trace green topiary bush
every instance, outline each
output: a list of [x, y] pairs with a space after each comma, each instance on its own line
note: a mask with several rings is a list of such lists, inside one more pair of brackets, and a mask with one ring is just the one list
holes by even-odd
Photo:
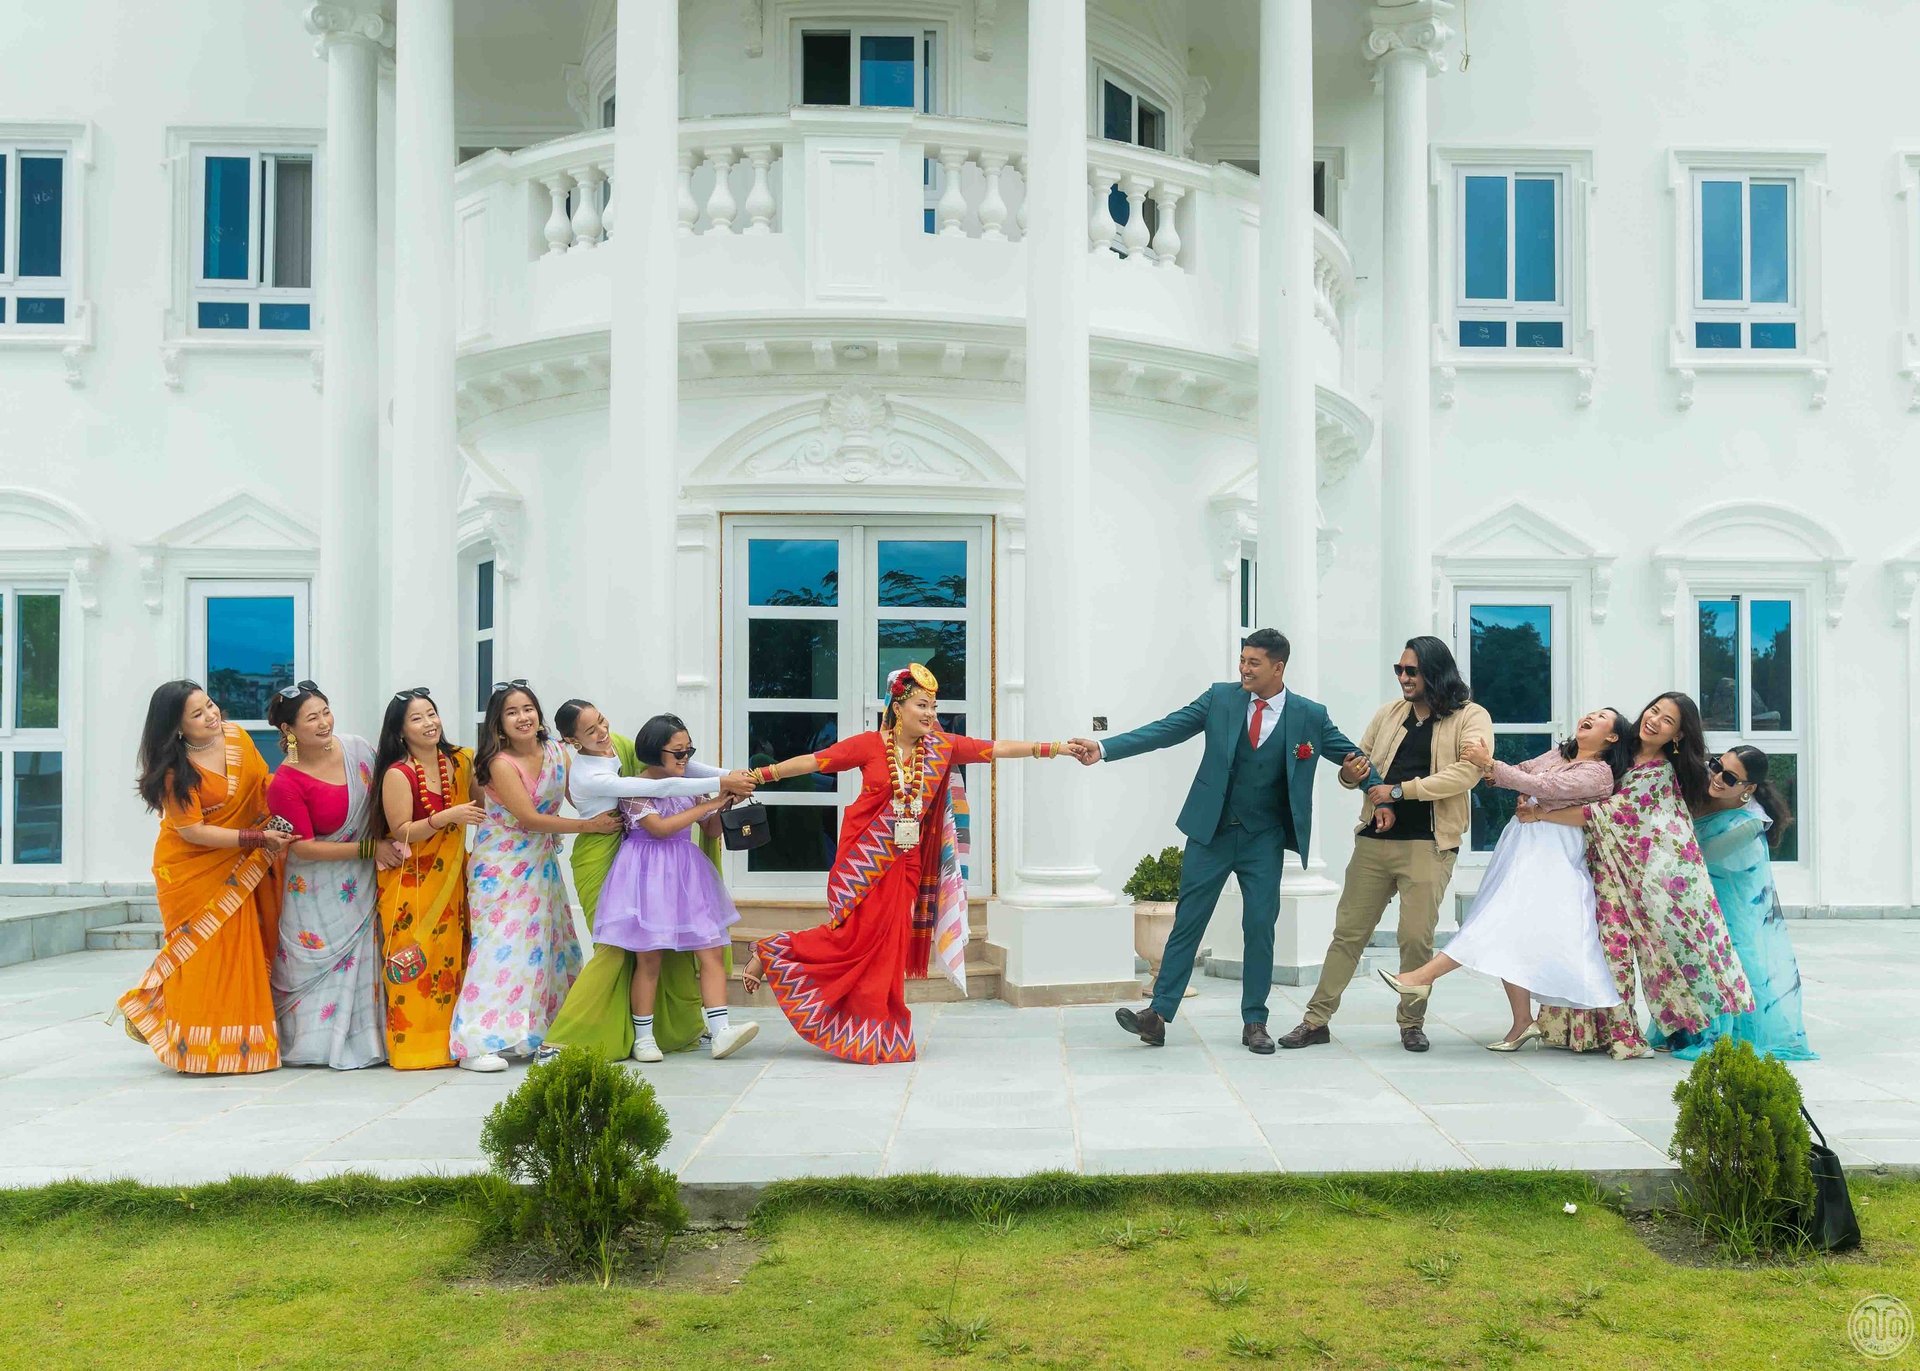
[[670, 1137], [667, 1118], [650, 1084], [585, 1049], [573, 1048], [528, 1071], [525, 1081], [487, 1115], [480, 1140], [494, 1171], [485, 1187], [483, 1238], [497, 1245], [512, 1243], [540, 1248], [566, 1270], [592, 1270], [605, 1286], [628, 1251], [645, 1238], [660, 1246], [686, 1223], [687, 1214], [677, 1194], [677, 1180], [655, 1162]]
[[1156, 856], [1150, 855], [1142, 858], [1123, 887], [1123, 892], [1138, 902], [1174, 902], [1178, 898], [1182, 867], [1182, 848], [1169, 845]]
[[1680, 1209], [1732, 1255], [1745, 1258], [1803, 1244], [1811, 1221], [1814, 1191], [1809, 1165], [1809, 1132], [1800, 1113], [1801, 1092], [1790, 1070], [1775, 1057], [1758, 1058], [1749, 1044], [1722, 1038], [1696, 1061], [1688, 1078], [1675, 1086], [1674, 1098], [1680, 1108], [1669, 1152], [1682, 1170]]

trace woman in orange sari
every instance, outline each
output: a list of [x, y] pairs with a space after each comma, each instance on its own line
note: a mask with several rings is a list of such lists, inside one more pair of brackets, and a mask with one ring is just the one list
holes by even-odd
[[390, 1066], [399, 1070], [451, 1067], [450, 1027], [465, 968], [469, 929], [464, 829], [485, 817], [472, 792], [472, 753], [449, 742], [426, 686], [397, 693], [387, 705], [376, 750], [374, 773], [380, 780], [380, 803], [372, 807], [370, 837], [397, 839], [411, 854], [393, 869], [378, 872], [380, 945], [386, 994], [386, 1040]]
[[162, 816], [152, 864], [166, 941], [147, 973], [118, 1002], [130, 1035], [148, 1044], [162, 1064], [187, 1074], [235, 1074], [271, 1071], [281, 1064], [266, 949], [277, 945], [278, 859], [294, 835], [262, 827], [271, 817], [265, 798], [270, 771], [247, 733], [225, 722], [218, 707], [196, 682], [177, 679], [153, 692], [142, 734], [138, 791], [150, 809]]

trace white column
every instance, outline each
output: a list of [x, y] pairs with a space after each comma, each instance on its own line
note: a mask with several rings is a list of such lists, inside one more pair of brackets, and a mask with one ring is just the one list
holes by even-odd
[[[1088, 733], [1094, 704], [1085, 554], [1090, 542], [1090, 392], [1086, 20], [1084, 0], [1034, 0], [1029, 9], [1027, 293], [1026, 399], [1026, 527], [1024, 623], [1024, 716], [1026, 736], [1049, 741]], [[1020, 762], [1022, 832], [1013, 890], [990, 913], [989, 938], [1007, 951], [1006, 993], [1017, 1002], [1059, 1002], [1133, 992], [1130, 916], [1100, 884], [1094, 856], [1089, 786], [1113, 779], [1090, 775], [1069, 761]]]
[[428, 685], [450, 718], [466, 714], [460, 690], [456, 506], [459, 479], [455, 407], [455, 307], [453, 267], [455, 136], [453, 69], [453, 0], [397, 0], [395, 181], [399, 207], [395, 222], [394, 285], [393, 506], [387, 513], [395, 607], [389, 627], [388, 687]]
[[[674, 646], [676, 605], [675, 566], [678, 423], [678, 329], [676, 220], [678, 149], [678, 5], [657, 0], [618, 0], [616, 39], [616, 126], [613, 177], [620, 208], [619, 231], [606, 249], [614, 255], [607, 464], [592, 503], [606, 546], [626, 548], [620, 575], [607, 577], [607, 623], [624, 626], [599, 638], [606, 683], [601, 702], [613, 718], [632, 728], [651, 714], [679, 707]], [[688, 720], [710, 738], [713, 720]]]
[[1455, 8], [1445, 0], [1410, 0], [1372, 8], [1368, 52], [1379, 64], [1377, 79], [1384, 92], [1383, 384], [1381, 428], [1381, 636], [1383, 652], [1432, 629], [1430, 493], [1430, 316], [1427, 79], [1441, 67], [1440, 56], [1452, 33], [1446, 21]]
[[381, 524], [367, 512], [381, 508], [377, 263], [377, 99], [379, 59], [393, 40], [393, 29], [380, 15], [337, 4], [313, 4], [304, 19], [327, 66], [327, 111], [325, 219], [326, 259], [322, 308], [325, 354], [322, 411], [322, 485], [321, 554], [314, 610], [314, 675], [355, 718], [366, 718], [382, 698], [380, 575]]

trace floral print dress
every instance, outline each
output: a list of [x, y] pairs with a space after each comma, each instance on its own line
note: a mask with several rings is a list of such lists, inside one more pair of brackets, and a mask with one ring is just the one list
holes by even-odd
[[1751, 1011], [1754, 999], [1733, 946], [1671, 764], [1663, 758], [1634, 766], [1611, 798], [1586, 808], [1587, 859], [1595, 882], [1599, 939], [1623, 999], [1621, 1006], [1596, 1010], [1542, 1009], [1537, 1019], [1548, 1045], [1580, 1051], [1610, 1050], [1617, 1056], [1642, 1056], [1649, 1050], [1632, 1010], [1636, 966], [1651, 1022], [1668, 1036], [1702, 1031], [1716, 1015]]
[[[563, 835], [533, 833], [521, 827], [489, 787], [484, 792], [486, 818], [477, 828], [467, 871], [472, 940], [451, 1029], [451, 1052], [456, 1061], [489, 1054], [531, 1055], [540, 1045], [584, 961], [559, 865]], [[565, 750], [559, 742], [544, 743], [538, 776], [527, 779], [527, 792], [539, 814], [557, 815], [566, 794], [568, 766]], [[519, 764], [504, 752], [491, 763], [497, 767]]]

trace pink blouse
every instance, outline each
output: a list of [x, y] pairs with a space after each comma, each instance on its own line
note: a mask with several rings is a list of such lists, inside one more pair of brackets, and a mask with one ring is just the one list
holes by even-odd
[[1493, 784], [1531, 797], [1542, 811], [1551, 811], [1572, 808], [1605, 799], [1613, 793], [1614, 785], [1611, 768], [1601, 760], [1568, 760], [1554, 749], [1516, 765], [1495, 760], [1489, 773]]
[[344, 784], [330, 784], [284, 765], [275, 772], [267, 790], [268, 804], [273, 813], [288, 820], [300, 840], [312, 840], [318, 835], [334, 833], [344, 824], [348, 809], [348, 787]]

